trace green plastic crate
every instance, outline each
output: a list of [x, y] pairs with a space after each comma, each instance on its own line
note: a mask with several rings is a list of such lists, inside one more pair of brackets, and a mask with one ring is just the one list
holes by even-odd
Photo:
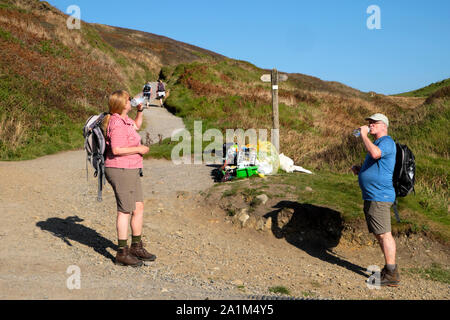
[[239, 178], [246, 178], [258, 174], [258, 167], [256, 166], [251, 166], [253, 167], [248, 167], [236, 170], [236, 177]]

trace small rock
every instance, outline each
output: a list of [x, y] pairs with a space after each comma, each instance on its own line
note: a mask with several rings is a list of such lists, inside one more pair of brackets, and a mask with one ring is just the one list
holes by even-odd
[[267, 195], [263, 194], [259, 195], [255, 197], [260, 200], [263, 205], [265, 205], [269, 199]]
[[272, 228], [272, 219], [270, 218], [268, 218], [265, 223], [265, 226], [264, 226], [266, 230], [271, 230]]
[[235, 280], [231, 282], [232, 285], [239, 286], [243, 286], [244, 284], [245, 283], [241, 280]]
[[241, 224], [243, 228], [250, 217], [248, 214], [244, 213], [245, 214], [241, 214], [238, 219], [241, 223]]
[[245, 223], [245, 227], [247, 228], [251, 228], [255, 229], [257, 228], [257, 224], [258, 222], [256, 218], [257, 217], [251, 216], [250, 217]]
[[256, 230], [264, 230], [266, 222], [264, 218], [261, 218], [257, 221], [256, 226]]
[[248, 208], [243, 208], [239, 210], [239, 214], [246, 214], [248, 212]]
[[306, 186], [305, 191], [309, 192], [313, 192], [313, 189], [311, 187], [307, 187]]
[[244, 227], [247, 221], [250, 217], [247, 213], [247, 208], [242, 208], [244, 209], [240, 209], [239, 212], [235, 217], [236, 220], [240, 222], [242, 227]]

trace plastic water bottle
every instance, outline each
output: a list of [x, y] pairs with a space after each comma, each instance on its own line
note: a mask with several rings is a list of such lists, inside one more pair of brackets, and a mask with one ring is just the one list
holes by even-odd
[[[361, 133], [360, 128], [357, 129], [356, 129], [353, 131], [353, 135], [356, 137], [360, 137]], [[368, 133], [370, 133], [370, 129], [369, 127]]]
[[133, 107], [136, 107], [144, 102], [144, 97], [139, 97], [137, 98], [133, 98], [130, 103], [131, 103], [132, 108]]

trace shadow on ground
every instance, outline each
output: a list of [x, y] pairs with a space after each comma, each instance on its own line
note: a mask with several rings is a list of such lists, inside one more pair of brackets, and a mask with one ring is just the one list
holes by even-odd
[[285, 238], [287, 242], [306, 252], [310, 255], [329, 263], [334, 264], [363, 276], [367, 278], [366, 269], [352, 263], [332, 253], [331, 249], [338, 245], [342, 236], [343, 222], [340, 213], [329, 208], [289, 201], [282, 201], [273, 207], [275, 210], [265, 215], [264, 218], [272, 218], [272, 232], [278, 239]]
[[105, 249], [110, 248], [117, 251], [117, 245], [102, 236], [96, 231], [81, 224], [84, 220], [75, 215], [64, 219], [60, 218], [50, 218], [45, 221], [41, 221], [35, 224], [43, 230], [49, 232], [53, 235], [63, 240], [68, 246], [72, 246], [71, 240], [82, 244], [92, 248], [98, 253], [113, 261], [116, 259]]

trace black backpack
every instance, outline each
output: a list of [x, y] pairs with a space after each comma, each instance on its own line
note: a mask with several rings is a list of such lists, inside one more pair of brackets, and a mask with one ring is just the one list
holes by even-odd
[[394, 204], [394, 211], [396, 215], [397, 221], [400, 222], [397, 206], [399, 197], [405, 197], [412, 192], [415, 192], [414, 188], [415, 180], [415, 174], [416, 168], [414, 155], [410, 149], [405, 145], [399, 144], [401, 143], [396, 143], [397, 152], [396, 157], [396, 161], [393, 176], [393, 185], [395, 190], [396, 196], [396, 200]]
[[151, 91], [151, 86], [148, 84], [146, 84], [143, 89], [143, 92], [147, 93]]
[[109, 114], [105, 112], [98, 115], [91, 116], [86, 122], [83, 128], [83, 136], [85, 140], [84, 147], [86, 151], [87, 155], [86, 163], [87, 179], [88, 177], [88, 161], [92, 165], [95, 171], [94, 173], [94, 177], [98, 177], [98, 195], [97, 199], [100, 203], [102, 200], [102, 187], [106, 184], [105, 175], [105, 155], [106, 145], [105, 138], [101, 129], [102, 122], [104, 117]]

